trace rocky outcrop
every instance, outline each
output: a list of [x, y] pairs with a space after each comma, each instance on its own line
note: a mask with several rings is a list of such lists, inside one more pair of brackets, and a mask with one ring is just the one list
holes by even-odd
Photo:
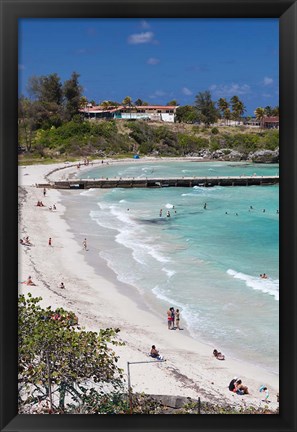
[[211, 154], [211, 158], [216, 159], [227, 161], [238, 161], [245, 160], [246, 158], [244, 154], [239, 152], [232, 149], [224, 148], [226, 149], [220, 149], [215, 151]]
[[279, 163], [279, 148], [274, 151], [268, 150], [260, 150], [255, 152], [251, 152], [248, 154], [239, 152], [233, 149], [227, 148], [223, 148], [212, 152], [207, 149], [204, 149], [197, 153], [189, 155], [187, 156], [196, 156], [201, 157], [204, 159], [212, 159], [224, 161], [244, 161], [248, 160], [252, 161], [256, 163]]
[[248, 158], [254, 162], [259, 163], [279, 163], [279, 149], [274, 150], [276, 151], [266, 150], [261, 150], [254, 152], [249, 153]]

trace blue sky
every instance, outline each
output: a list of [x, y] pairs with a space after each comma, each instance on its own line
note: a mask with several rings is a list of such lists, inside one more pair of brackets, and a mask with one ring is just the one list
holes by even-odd
[[98, 103], [105, 100], [121, 101], [128, 95], [134, 101], [139, 98], [151, 104], [165, 104], [174, 98], [180, 105], [193, 104], [196, 96], [200, 91], [210, 90], [214, 100], [224, 96], [228, 99], [237, 94], [247, 107], [247, 114], [251, 115], [257, 106], [278, 106], [279, 88], [279, 26], [278, 19], [152, 19], [141, 18], [125, 19], [58, 19], [44, 18], [42, 19], [20, 19], [19, 24], [19, 94], [27, 95], [26, 89], [29, 77], [57, 73], [62, 82], [70, 78], [71, 73], [75, 71], [80, 74], [79, 80], [84, 89], [84, 94], [89, 100], [93, 99]]

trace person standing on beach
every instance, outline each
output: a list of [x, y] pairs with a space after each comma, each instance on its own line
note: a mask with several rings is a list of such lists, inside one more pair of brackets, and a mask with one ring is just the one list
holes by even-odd
[[159, 216], [162, 217], [162, 207], [160, 210]]
[[178, 308], [175, 313], [175, 325], [176, 329], [182, 330], [181, 329], [179, 324], [180, 322], [180, 312]]
[[204, 204], [204, 209], [207, 209], [207, 203]]
[[51, 236], [48, 240], [48, 245], [51, 246], [52, 246], [52, 241]]
[[44, 198], [46, 195], [46, 187], [45, 189], [44, 187], [43, 192]]
[[174, 330], [175, 330], [175, 311], [173, 307], [170, 308], [171, 312], [171, 317], [172, 325], [171, 329]]
[[86, 237], [83, 242], [83, 249], [86, 250], [87, 250], [87, 242]]
[[171, 329], [173, 325], [172, 318], [172, 308], [170, 308], [169, 310], [168, 308], [167, 315], [168, 325], [168, 329]]

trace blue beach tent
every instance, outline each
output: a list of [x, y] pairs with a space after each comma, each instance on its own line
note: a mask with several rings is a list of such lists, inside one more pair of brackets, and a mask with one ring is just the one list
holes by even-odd
[[140, 158], [139, 155], [134, 155], [133, 158], [135, 159], [139, 159]]

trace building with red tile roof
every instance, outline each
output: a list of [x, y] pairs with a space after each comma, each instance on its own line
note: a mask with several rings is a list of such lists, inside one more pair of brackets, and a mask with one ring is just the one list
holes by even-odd
[[125, 105], [105, 107], [101, 105], [95, 106], [89, 104], [85, 107], [80, 109], [80, 112], [83, 113], [86, 118], [93, 119], [110, 119], [141, 120], [146, 120], [166, 122], [174, 122], [176, 110], [178, 106], [151, 105], [137, 106], [123, 106]]

